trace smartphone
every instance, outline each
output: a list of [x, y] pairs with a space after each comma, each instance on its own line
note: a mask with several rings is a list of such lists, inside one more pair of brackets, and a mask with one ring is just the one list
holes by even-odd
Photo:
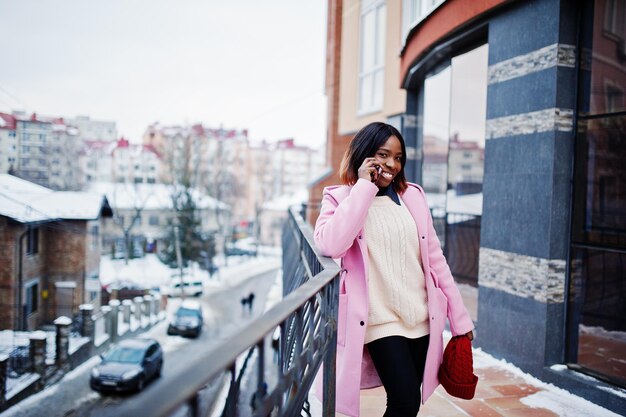
[[[382, 167], [377, 165], [378, 166], [375, 166], [376, 171], [377, 175], [375, 180], [372, 178], [372, 181], [375, 183], [377, 183], [378, 179], [379, 179], [382, 172]], [[372, 177], [373, 177], [374, 177], [373, 175], [372, 173]]]

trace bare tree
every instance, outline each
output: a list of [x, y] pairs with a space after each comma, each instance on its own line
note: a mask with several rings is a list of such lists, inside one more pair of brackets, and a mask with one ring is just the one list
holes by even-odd
[[215, 254], [214, 243], [214, 236], [203, 233], [201, 218], [197, 205], [198, 193], [194, 186], [194, 179], [198, 177], [198, 172], [201, 159], [197, 157], [196, 138], [188, 133], [174, 136], [174, 140], [166, 154], [170, 174], [172, 190], [171, 196], [172, 202], [172, 220], [163, 256], [165, 262], [171, 265], [176, 264], [181, 268], [181, 280], [182, 278], [182, 269], [191, 261], [200, 262], [207, 258], [212, 264], [212, 259]]
[[[133, 195], [133, 204], [132, 215], [128, 217], [120, 215], [120, 211], [116, 209], [113, 219], [114, 224], [121, 230], [124, 236], [125, 248], [125, 262], [127, 265], [131, 254], [131, 232], [141, 218], [141, 214], [149, 197], [149, 193], [145, 193], [145, 195], [141, 196], [138, 188], [138, 184], [132, 184], [134, 190], [131, 192], [126, 191], [125, 195]], [[117, 197], [118, 187], [123, 185], [125, 189], [131, 184], [125, 183], [115, 183], [113, 186], [113, 194], [112, 203], [114, 207], [116, 206], [118, 201]]]

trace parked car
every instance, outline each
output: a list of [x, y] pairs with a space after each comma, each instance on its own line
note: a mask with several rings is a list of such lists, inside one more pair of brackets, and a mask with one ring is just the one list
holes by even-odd
[[174, 316], [168, 326], [167, 333], [169, 335], [177, 335], [198, 337], [202, 330], [203, 324], [203, 316], [202, 309], [199, 303], [192, 300], [185, 300], [177, 310]]
[[203, 293], [203, 282], [199, 279], [193, 278], [189, 276], [183, 276], [183, 282], [181, 283], [179, 276], [173, 275], [169, 284], [161, 288], [161, 293], [170, 297], [180, 297], [183, 291], [185, 296], [201, 296]]
[[225, 254], [227, 256], [256, 256], [256, 252], [252, 250], [248, 249], [245, 249], [234, 246], [229, 246], [231, 247], [226, 247]]
[[92, 369], [90, 381], [90, 387], [97, 391], [141, 391], [150, 380], [161, 375], [163, 360], [163, 352], [159, 343], [155, 339], [141, 338], [133, 338], [124, 340], [112, 346], [105, 355], [101, 355], [102, 362]]

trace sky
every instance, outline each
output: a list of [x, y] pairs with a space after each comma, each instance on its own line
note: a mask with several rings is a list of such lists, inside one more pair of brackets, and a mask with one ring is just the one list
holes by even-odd
[[71, 117], [86, 115], [96, 120], [116, 121], [119, 135], [139, 143], [147, 126], [155, 122], [167, 125], [188, 125], [201, 122], [206, 126], [248, 130], [252, 141], [293, 138], [300, 144], [318, 148], [325, 143], [326, 117], [326, 98], [324, 94], [326, 32], [326, 2], [319, 0], [61, 0], [0, 0], [0, 49], [3, 55], [0, 70], [0, 112], [11, 113], [14, 109], [43, 115]]

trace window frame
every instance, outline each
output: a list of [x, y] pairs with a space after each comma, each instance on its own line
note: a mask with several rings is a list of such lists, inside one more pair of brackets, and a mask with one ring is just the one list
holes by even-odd
[[[365, 115], [383, 110], [384, 105], [385, 63], [386, 29], [387, 25], [386, 0], [372, 0], [368, 4], [361, 8], [359, 20], [359, 62], [357, 92], [357, 116]], [[372, 12], [374, 17], [373, 38], [371, 41], [365, 38], [364, 29], [364, 21]], [[364, 68], [364, 51], [369, 49], [373, 50], [373, 62], [372, 66], [368, 68]], [[382, 83], [378, 86], [380, 95], [379, 102], [375, 100], [377, 95], [375, 79], [379, 75]], [[365, 79], [370, 79], [368, 85], [370, 90], [367, 97], [363, 95]], [[376, 61], [380, 57], [380, 62]]]

